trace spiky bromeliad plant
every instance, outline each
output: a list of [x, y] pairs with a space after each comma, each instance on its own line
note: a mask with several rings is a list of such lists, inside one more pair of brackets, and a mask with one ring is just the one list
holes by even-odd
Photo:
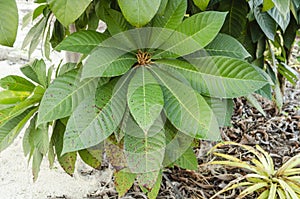
[[[242, 187], [247, 187], [239, 195], [237, 198], [243, 198], [250, 194], [255, 192], [259, 194], [258, 199], [286, 199], [288, 198], [295, 199], [300, 197], [300, 167], [300, 154], [297, 155], [291, 158], [278, 169], [276, 170], [271, 156], [264, 150], [258, 145], [254, 148], [250, 146], [240, 144], [232, 142], [224, 142], [216, 145], [211, 149], [210, 153], [226, 160], [214, 160], [208, 164], [215, 164], [224, 165], [232, 167], [242, 168], [249, 171], [250, 173], [243, 176], [234, 180], [225, 187], [220, 191], [213, 196], [212, 199], [221, 194], [230, 190]], [[217, 152], [216, 149], [226, 145], [233, 145], [238, 146], [246, 150], [246, 152], [252, 153], [255, 156], [251, 159], [251, 163], [241, 160], [233, 156], [226, 154]]]
[[[33, 157], [33, 168], [37, 171], [44, 155], [48, 154], [49, 159], [52, 163], [56, 155], [61, 165], [69, 174], [73, 174], [77, 153], [88, 164], [95, 168], [100, 167], [104, 150], [107, 158], [116, 170], [115, 179], [117, 190], [122, 197], [131, 186], [136, 178], [141, 188], [151, 198], [155, 198], [159, 190], [163, 168], [175, 164], [184, 168], [197, 169], [197, 161], [190, 146], [194, 139], [219, 140], [219, 127], [229, 123], [233, 107], [232, 97], [246, 96], [263, 87], [269, 83], [262, 71], [245, 61], [249, 54], [237, 40], [225, 34], [219, 34], [227, 13], [223, 12], [208, 11], [186, 16], [187, 0], [156, 1], [140, 0], [138, 4], [132, 0], [102, 1], [77, 0], [69, 7], [62, 6], [67, 1], [51, 0], [37, 2], [44, 3], [34, 11], [34, 16], [43, 12], [44, 16], [33, 29], [37, 31], [47, 27], [48, 20], [55, 16], [56, 20], [51, 38], [55, 50], [64, 50], [83, 54], [79, 63], [67, 63], [58, 69], [54, 81], [48, 84], [51, 73], [47, 76], [42, 62], [35, 62], [26, 69], [33, 72], [25, 75], [38, 84], [42, 84], [41, 95], [35, 102], [26, 103], [36, 95], [34, 91], [41, 87], [20, 78], [11, 76], [1, 80], [1, 86], [6, 90], [1, 93], [10, 100], [1, 102], [1, 115], [6, 114], [0, 126], [0, 149], [2, 150], [10, 144], [26, 122], [31, 119], [30, 125], [25, 134], [24, 141], [25, 152]], [[76, 27], [83, 30], [74, 33], [65, 38], [60, 38], [62, 32], [67, 32], [66, 26], [75, 21]], [[99, 19], [105, 21], [108, 27], [104, 33], [95, 32]], [[25, 90], [25, 95], [14, 100], [19, 92], [16, 88], [24, 83], [25, 81], [29, 90]], [[35, 32], [31, 31], [25, 42], [35, 47]], [[44, 31], [45, 40], [50, 41], [49, 30]], [[49, 137], [47, 130], [51, 124], [53, 131]], [[16, 115], [14, 109], [22, 110]], [[22, 108], [16, 108], [20, 103]], [[17, 123], [18, 129], [13, 128]], [[46, 77], [47, 84], [43, 84]], [[45, 45], [45, 50], [50, 46]]]

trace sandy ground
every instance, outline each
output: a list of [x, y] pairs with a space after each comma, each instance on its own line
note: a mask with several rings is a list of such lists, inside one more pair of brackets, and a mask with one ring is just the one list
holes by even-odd
[[[101, 182], [110, 179], [111, 171], [102, 172], [98, 171], [93, 171], [93, 175], [82, 176], [81, 172], [89, 172], [93, 170], [78, 161], [76, 171], [73, 177], [68, 176], [60, 167], [56, 162], [54, 169], [50, 169], [47, 161], [45, 158], [42, 164], [38, 180], [34, 183], [33, 183], [31, 171], [31, 164], [28, 164], [27, 158], [24, 157], [22, 147], [22, 141], [23, 131], [10, 147], [0, 153], [0, 199], [33, 199], [56, 198], [81, 199], [86, 198], [87, 194], [90, 194], [101, 191]], [[22, 42], [28, 30], [28, 27], [23, 30], [19, 30], [17, 39], [14, 48], [0, 47], [0, 78], [10, 74], [19, 75], [21, 74], [19, 68], [30, 61], [28, 58], [26, 50], [21, 50]], [[24, 0], [17, 0], [20, 13], [20, 24], [23, 16], [35, 7], [32, 0], [28, 2]], [[34, 54], [31, 59], [41, 57], [41, 54], [38, 49]], [[56, 55], [52, 57], [54, 60], [59, 60], [61, 55]]]

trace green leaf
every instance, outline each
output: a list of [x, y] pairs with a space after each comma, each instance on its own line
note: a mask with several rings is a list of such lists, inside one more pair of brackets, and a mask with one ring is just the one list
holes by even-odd
[[43, 4], [34, 9], [33, 13], [32, 14], [32, 21], [33, 21], [39, 16], [42, 14], [43, 14], [44, 9], [48, 6], [47, 4]]
[[67, 125], [66, 133], [64, 139], [64, 153], [84, 149], [93, 146], [100, 143], [112, 134], [116, 130], [122, 119], [125, 112], [126, 106], [126, 96], [128, 84], [128, 80], [132, 76], [129, 74], [122, 76], [122, 79], [117, 78], [105, 85], [98, 87], [96, 93], [96, 98], [94, 97], [95, 95], [91, 95], [84, 100], [75, 110], [71, 116]]
[[161, 14], [156, 15], [153, 20], [153, 26], [155, 27], [159, 27], [172, 29], [176, 29], [178, 26], [182, 21], [186, 12], [187, 6], [187, 1], [185, 0], [170, 0], [165, 2], [167, 2], [166, 8], [164, 10], [163, 14], [159, 15]]
[[6, 105], [15, 104], [22, 101], [27, 98], [30, 94], [30, 92], [24, 91], [17, 91], [5, 90], [0, 92], [0, 106], [2, 105]]
[[157, 12], [157, 16], [158, 15], [162, 16], [166, 10], [167, 4], [168, 4], [168, 0], [161, 0], [161, 3], [159, 8]]
[[67, 29], [57, 20], [55, 20], [54, 25], [52, 32], [52, 37], [51, 35], [50, 41], [52, 48], [55, 48], [58, 44], [64, 40], [67, 33]]
[[227, 16], [223, 26], [221, 32], [224, 33], [228, 34], [237, 39], [241, 41], [242, 38], [247, 30], [247, 15], [249, 12], [249, 7], [246, 2], [247, 1], [233, 0], [222, 0], [220, 3], [219, 10], [225, 12], [223, 11], [227, 11], [229, 12]]
[[175, 164], [179, 166], [180, 168], [192, 170], [197, 170], [198, 166], [198, 161], [196, 156], [192, 148], [188, 148], [186, 152], [181, 155], [183, 156], [181, 156], [176, 160]]
[[152, 76], [151, 72], [144, 67], [140, 67], [135, 70], [135, 73], [128, 87], [127, 100], [130, 111], [133, 117], [140, 127], [145, 130], [149, 128], [159, 116], [163, 108], [164, 100], [162, 91], [156, 79]]
[[47, 76], [46, 71], [47, 71], [45, 62], [41, 59], [42, 60], [38, 60], [36, 59], [30, 64], [24, 66], [20, 69], [23, 74], [31, 80], [41, 85], [45, 88], [47, 88], [48, 84]]
[[82, 79], [90, 77], [110, 77], [119, 76], [126, 73], [136, 62], [137, 61], [135, 56], [133, 55], [117, 49], [104, 47], [100, 47], [94, 51], [88, 58], [85, 64], [84, 65], [82, 75]]
[[182, 77], [188, 81], [192, 87], [200, 93], [206, 96], [218, 98], [233, 98], [241, 96], [245, 96], [263, 87], [268, 83], [266, 79], [251, 65], [246, 62], [237, 59], [226, 57], [217, 56], [215, 57], [203, 57], [191, 59], [187, 60], [191, 63], [189, 63], [177, 60], [160, 60], [156, 61], [159, 67], [169, 72], [178, 77]]
[[284, 33], [286, 29], [290, 22], [290, 14], [288, 11], [287, 15], [282, 15], [278, 9], [276, 8], [278, 7], [276, 7], [272, 8], [272, 9], [268, 11], [268, 13], [277, 23], [281, 28], [283, 31]]
[[90, 30], [81, 30], [81, 31], [73, 33], [62, 41], [55, 49], [58, 50], [63, 50], [67, 51], [76, 52], [84, 54], [88, 54], [103, 41], [108, 38], [107, 36], [98, 32]]
[[160, 170], [164, 158], [165, 148], [166, 143], [165, 142], [165, 135], [163, 127], [164, 123], [160, 116], [155, 122], [149, 129], [145, 130], [141, 129], [134, 120], [130, 117], [126, 123], [126, 127], [123, 129], [125, 133], [124, 142], [124, 148], [129, 169], [134, 173], [146, 173], [154, 171]]
[[76, 19], [80, 17], [80, 16], [86, 9], [91, 2], [90, 0], [48, 0], [48, 3], [52, 12], [53, 12], [56, 18], [66, 27], [76, 20]]
[[32, 107], [41, 101], [42, 98], [45, 90], [41, 86], [37, 86], [34, 90], [32, 94], [27, 98], [23, 101], [20, 102], [13, 107], [9, 114], [9, 118], [14, 117], [22, 113], [27, 109]]
[[294, 43], [296, 36], [298, 28], [298, 26], [296, 21], [292, 16], [289, 24], [286, 30], [283, 35], [284, 42], [284, 46], [288, 49], [291, 49]]
[[37, 180], [40, 169], [41, 164], [42, 162], [43, 156], [44, 155], [37, 150], [34, 150], [33, 155], [32, 169], [33, 179], [34, 183]]
[[263, 2], [263, 6], [262, 11], [264, 12], [269, 10], [275, 6], [275, 3], [274, 5], [273, 0], [264, 0]]
[[25, 156], [29, 154], [28, 153], [33, 151], [36, 150], [40, 153], [45, 156], [47, 154], [49, 147], [48, 127], [49, 126], [45, 124], [40, 126], [36, 128], [36, 123], [37, 115], [35, 115], [31, 120], [28, 128], [26, 129], [23, 141], [23, 148]]
[[159, 69], [152, 67], [151, 70], [155, 75], [160, 82], [163, 88], [164, 95], [165, 101], [165, 111], [167, 116], [174, 126], [179, 130], [188, 135], [192, 137], [199, 138], [214, 140], [218, 140], [220, 135], [219, 133], [217, 121], [212, 111], [202, 96], [197, 93], [192, 89], [171, 76], [167, 73]]
[[212, 41], [220, 30], [224, 22], [227, 13], [223, 13], [219, 12], [209, 11], [210, 12], [205, 12], [193, 15], [194, 16], [190, 17], [183, 21], [176, 30], [159, 49], [165, 50], [164, 51], [153, 54], [153, 60], [161, 57], [166, 57], [170, 56], [165, 51], [172, 53], [178, 56], [183, 56], [194, 52], [203, 48]]
[[266, 85], [260, 89], [254, 92], [256, 93], [267, 99], [272, 100], [272, 89], [270, 84], [268, 84]]
[[78, 151], [79, 154], [82, 160], [87, 164], [93, 168], [98, 169], [100, 169], [101, 164], [104, 150], [103, 145], [103, 143], [101, 143], [97, 145], [89, 148]]
[[122, 13], [116, 10], [108, 8], [101, 7], [101, 8], [99, 11], [99, 18], [105, 22], [108, 30], [111, 35], [115, 35], [115, 34], [123, 32], [127, 30], [128, 30], [129, 26], [128, 22], [126, 20], [122, 14]]
[[83, 80], [85, 81], [80, 81], [79, 73], [78, 70], [73, 70], [55, 79], [46, 91], [40, 104], [37, 125], [51, 121], [57, 119], [66, 117], [70, 115], [75, 109], [78, 105], [83, 100], [88, 96], [94, 94], [99, 81], [101, 82], [105, 80], [97, 78], [91, 78]]
[[34, 90], [35, 86], [34, 84], [22, 77], [14, 75], [9, 75], [11, 76], [7, 76], [1, 79], [0, 80], [0, 87], [2, 87], [4, 89], [15, 91], [27, 91], [31, 92]]
[[167, 143], [165, 151], [165, 155], [163, 165], [166, 166], [170, 166], [174, 164], [174, 162], [188, 150], [193, 142], [194, 142], [194, 138], [187, 135], [179, 131], [168, 121], [167, 121], [164, 128], [165, 128], [166, 140]]
[[24, 152], [24, 156], [27, 156], [28, 154], [32, 155], [34, 149], [34, 145], [32, 141], [34, 141], [30, 138], [30, 134], [35, 128], [35, 122], [33, 118], [32, 118], [29, 124], [29, 125], [25, 131], [22, 142], [23, 152]]
[[56, 155], [54, 149], [54, 144], [51, 139], [49, 145], [48, 157], [49, 165], [50, 169], [52, 169], [54, 165]]
[[[275, 5], [275, 6], [284, 17], [286, 17], [290, 12], [290, 6], [291, 0], [284, 0], [286, 1], [278, 0], [272, 0]], [[286, 21], [286, 18], [285, 19]]]
[[15, 41], [17, 33], [18, 25], [18, 19], [19, 19], [17, 6], [15, 0], [4, 0], [0, 1], [1, 12], [0, 17], [0, 44], [3, 45], [12, 47]]
[[253, 107], [254, 107], [265, 117], [267, 116], [265, 112], [257, 99], [252, 95], [247, 95], [249, 96], [246, 96], [247, 101], [251, 103]]
[[47, 25], [47, 23], [48, 17], [43, 17], [40, 21], [33, 26], [28, 33], [25, 38], [22, 45], [22, 48], [25, 48], [29, 43], [29, 48], [28, 52], [29, 58], [42, 40], [42, 36]]
[[51, 140], [52, 140], [55, 146], [55, 150], [57, 155], [58, 160], [61, 166], [65, 171], [67, 173], [72, 176], [74, 172], [75, 168], [75, 165], [77, 157], [77, 152], [66, 153], [62, 155], [64, 134], [65, 134], [65, 125], [59, 120], [57, 120], [54, 127], [52, 136]]
[[34, 113], [36, 112], [37, 108], [33, 108], [35, 109], [29, 109], [20, 115], [8, 121], [7, 123], [0, 127], [0, 151], [2, 151], [6, 148], [13, 142], [16, 137], [20, 132], [24, 126]]
[[218, 34], [216, 38], [202, 50], [196, 52], [190, 55], [186, 55], [187, 59], [191, 57], [198, 58], [196, 57], [207, 56], [226, 56], [234, 58], [243, 59], [245, 59], [251, 56], [243, 46], [243, 45], [239, 43], [236, 39], [228, 35], [224, 34]]
[[149, 191], [147, 195], [149, 199], [156, 199], [160, 189], [162, 180], [162, 172], [160, 172], [154, 185], [151, 190], [152, 191]]
[[[145, 173], [141, 173], [137, 175], [137, 180], [139, 185], [143, 192], [149, 194], [149, 193], [153, 188], [156, 184], [156, 182], [160, 180], [159, 178], [162, 178], [160, 169], [159, 171], [154, 171]], [[153, 194], [154, 196], [154, 193]]]
[[254, 15], [256, 19], [257, 22], [262, 30], [265, 34], [270, 40], [274, 41], [275, 36], [276, 32], [276, 23], [271, 17], [268, 13], [264, 12], [262, 12], [260, 7], [256, 6], [254, 9]]
[[218, 123], [220, 127], [229, 126], [231, 126], [231, 118], [233, 114], [234, 108], [234, 103], [232, 99], [222, 99], [206, 97], [204, 98], [213, 111], [215, 116], [216, 116]]
[[161, 2], [161, 0], [151, 0], [153, 1], [145, 0], [118, 0], [118, 3], [124, 16], [128, 22], [137, 27], [141, 27], [145, 25], [149, 22], [151, 21], [151, 20], [157, 12], [160, 6]]
[[61, 76], [66, 73], [71, 71], [76, 68], [76, 65], [78, 64], [69, 62], [65, 64], [60, 67], [59, 66], [59, 71], [57, 76]]
[[132, 186], [134, 183], [136, 176], [136, 174], [132, 173], [127, 169], [124, 169], [114, 173], [115, 181], [114, 181], [119, 197], [123, 197], [128, 191]]
[[194, 4], [203, 11], [205, 11], [210, 1], [211, 0], [193, 0]]

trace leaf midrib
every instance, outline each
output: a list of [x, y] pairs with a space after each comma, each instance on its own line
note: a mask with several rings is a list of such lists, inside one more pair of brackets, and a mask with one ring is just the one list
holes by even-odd
[[[166, 67], [171, 67], [178, 70], [182, 70], [190, 73], [198, 74], [198, 75], [210, 77], [223, 79], [224, 81], [228, 80], [237, 81], [254, 82], [256, 83], [259, 82], [266, 82], [262, 80], [261, 81], [257, 80], [241, 79], [228, 77], [213, 75], [214, 74], [209, 74], [198, 71], [189, 70], [185, 68], [181, 68], [176, 65], [173, 65], [169, 63], [164, 63], [162, 64], [168, 66]], [[158, 63], [161, 64], [163, 63]]]
[[[180, 99], [173, 91], [157, 73], [153, 70], [150, 70], [156, 74], [156, 75], [160, 80], [161, 81], [165, 84], [163, 85], [166, 86], [171, 93], [172, 93], [175, 98], [176, 96], [176, 98], [184, 108], [192, 117], [193, 118], [199, 123], [197, 124], [200, 124], [203, 129], [208, 131], [208, 127], [207, 129], [204, 124], [200, 121], [199, 121], [197, 117], [194, 117], [194, 116], [184, 104]], [[198, 99], [198, 98], [196, 95], [195, 97]]]

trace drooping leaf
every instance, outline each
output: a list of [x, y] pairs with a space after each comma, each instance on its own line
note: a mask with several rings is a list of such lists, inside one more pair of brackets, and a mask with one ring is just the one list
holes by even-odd
[[219, 135], [218, 124], [216, 119], [212, 111], [202, 96], [197, 93], [191, 88], [185, 85], [176, 79], [172, 77], [167, 73], [159, 69], [152, 67], [151, 70], [155, 75], [160, 82], [163, 88], [164, 95], [165, 101], [165, 106], [164, 106], [167, 117], [176, 128], [186, 134], [192, 137], [206, 139], [215, 140], [219, 140]]
[[108, 38], [107, 36], [98, 32], [90, 30], [81, 30], [81, 31], [73, 33], [62, 41], [55, 49], [58, 50], [63, 50], [67, 51], [76, 52], [84, 54], [88, 54], [103, 41]]
[[89, 57], [84, 65], [82, 74], [82, 78], [95, 77], [112, 77], [121, 75], [126, 73], [134, 64], [137, 61], [135, 56], [133, 55], [117, 49], [105, 47], [100, 47], [94, 51]]
[[257, 109], [265, 118], [266, 116], [266, 114], [259, 102], [253, 95], [249, 95], [247, 96], [246, 97], [247, 101], [251, 103], [253, 107]]
[[0, 151], [2, 151], [6, 148], [13, 142], [16, 137], [20, 132], [26, 123], [36, 111], [38, 109], [36, 108], [32, 109], [30, 109], [26, 111], [20, 115], [8, 121], [7, 123], [0, 127]]
[[248, 5], [247, 5], [246, 1], [234, 0], [222, 0], [220, 3], [219, 10], [225, 12], [223, 11], [227, 11], [229, 12], [227, 16], [223, 26], [221, 32], [230, 35], [235, 38], [241, 41], [242, 38], [247, 28], [247, 15], [249, 11]]
[[211, 0], [193, 0], [194, 4], [203, 11], [205, 11], [210, 1]]
[[42, 36], [46, 27], [47, 23], [48, 17], [42, 17], [39, 22], [34, 25], [30, 30], [26, 36], [23, 42], [22, 47], [23, 48], [27, 47], [29, 45], [28, 53], [29, 57], [31, 56], [34, 51], [40, 43], [42, 39]]
[[96, 95], [91, 95], [83, 101], [74, 111], [70, 118], [67, 126], [66, 133], [64, 139], [64, 153], [84, 149], [93, 146], [100, 143], [112, 134], [116, 130], [122, 119], [126, 108], [126, 94], [128, 85], [128, 81], [131, 76], [130, 72], [129, 74], [124, 75], [121, 79], [117, 78], [113, 80], [109, 83], [105, 85], [101, 86], [101, 85], [97, 88]]
[[244, 96], [249, 94], [259, 89], [268, 83], [266, 79], [251, 65], [246, 62], [237, 59], [226, 57], [218, 56], [213, 57], [204, 57], [189, 59], [188, 61], [191, 63], [186, 63], [181, 61], [175, 60], [157, 60], [159, 67], [172, 73], [176, 76], [183, 76], [190, 84], [193, 88], [202, 94], [206, 96], [218, 98], [232, 98], [240, 96]]
[[154, 171], [160, 170], [163, 162], [165, 150], [165, 135], [163, 127], [164, 126], [164, 122], [160, 116], [149, 129], [145, 130], [141, 129], [134, 120], [130, 117], [127, 122], [124, 130], [125, 134], [124, 141], [124, 148], [129, 169], [134, 173], [146, 173]]
[[1, 79], [0, 80], [0, 87], [2, 87], [4, 89], [15, 91], [28, 91], [30, 92], [34, 90], [35, 86], [35, 85], [26, 79], [22, 77], [14, 75], [9, 75], [11, 76], [7, 76]]
[[203, 99], [205, 99], [209, 106], [210, 106], [216, 117], [219, 125], [221, 127], [227, 126], [231, 126], [231, 118], [233, 114], [234, 108], [234, 104], [232, 99], [222, 99], [206, 97]]
[[41, 164], [42, 162], [43, 156], [44, 155], [37, 150], [34, 150], [33, 155], [32, 169], [33, 179], [34, 183], [37, 180], [40, 169]]
[[80, 74], [77, 70], [73, 70], [55, 79], [46, 91], [40, 104], [37, 125], [51, 121], [56, 119], [63, 118], [69, 116], [79, 103], [88, 96], [94, 94], [99, 81], [102, 82], [106, 80], [95, 78], [91, 78], [80, 81]]
[[23, 74], [31, 80], [41, 85], [45, 88], [47, 88], [48, 84], [47, 76], [46, 71], [47, 71], [45, 62], [42, 59], [40, 60], [35, 59], [31, 64], [28, 64], [24, 66], [20, 69]]
[[283, 31], [284, 33], [286, 29], [290, 22], [290, 12], [286, 13], [288, 14], [284, 16], [277, 8], [278, 7], [276, 7], [272, 8], [272, 9], [268, 11], [268, 13], [277, 23], [281, 28]]
[[118, 0], [118, 3], [124, 16], [127, 20], [130, 23], [134, 26], [139, 27], [145, 26], [148, 22], [152, 21], [151, 20], [157, 12], [160, 6], [161, 2], [161, 0], [151, 0], [153, 1], [145, 0]]
[[167, 2], [166, 8], [164, 10], [163, 14], [159, 15], [161, 14], [156, 15], [153, 20], [153, 26], [156, 27], [168, 28], [172, 29], [176, 29], [178, 26], [182, 21], [187, 8], [187, 1], [185, 0], [174, 0], [170, 1], [170, 0], [165, 2]]
[[298, 26], [296, 21], [292, 16], [289, 24], [284, 34], [283, 33], [284, 45], [287, 49], [291, 49], [293, 45], [293, 44], [295, 41], [296, 35], [298, 28]]
[[63, 142], [65, 131], [66, 126], [59, 120], [57, 120], [54, 127], [52, 136], [51, 140], [53, 141], [55, 147], [56, 155], [57, 153], [57, 158], [61, 166], [65, 171], [67, 173], [72, 176], [74, 172], [75, 169], [75, 165], [77, 157], [77, 152], [73, 152], [62, 154], [63, 146]]
[[276, 32], [276, 22], [271, 17], [268, 13], [264, 12], [262, 12], [260, 7], [256, 6], [254, 9], [254, 15], [257, 22], [262, 30], [265, 34], [270, 40], [274, 40]]
[[[275, 6], [284, 17], [287, 17], [290, 12], [290, 6], [291, 0], [284, 0], [286, 1], [278, 0], [272, 0], [275, 5]], [[284, 19], [287, 20], [287, 18]]]
[[155, 183], [151, 190], [149, 191], [147, 195], [149, 199], [156, 199], [158, 194], [161, 187], [162, 177], [162, 170], [159, 174]]
[[133, 117], [140, 127], [145, 130], [149, 128], [159, 116], [163, 108], [164, 100], [162, 91], [160, 86], [156, 80], [148, 70], [144, 67], [140, 67], [135, 70], [135, 73], [128, 87], [127, 100], [130, 111]]
[[[25, 156], [27, 156], [29, 153], [31, 157], [32, 153], [33, 155], [34, 146], [33, 142], [31, 141], [33, 141], [30, 137], [30, 133], [35, 129], [35, 125], [34, 118], [32, 118], [29, 124], [29, 125], [25, 131], [22, 142], [23, 151]], [[29, 159], [31, 158], [30, 156]]]
[[25, 135], [23, 141], [23, 148], [25, 156], [30, 152], [32, 152], [36, 150], [40, 153], [45, 156], [47, 154], [49, 147], [48, 127], [48, 125], [47, 124], [41, 125], [36, 128], [36, 123], [37, 115], [36, 115], [31, 119], [29, 127], [26, 130]]
[[3, 45], [12, 47], [15, 41], [17, 33], [18, 25], [18, 19], [19, 19], [17, 6], [15, 0], [4, 0], [0, 1], [1, 12], [0, 17], [0, 44]]
[[272, 89], [270, 84], [268, 84], [266, 85], [260, 89], [254, 92], [257, 94], [258, 94], [267, 99], [272, 100]]
[[48, 4], [49, 4], [51, 10], [59, 21], [66, 27], [76, 20], [85, 10], [91, 2], [90, 0], [48, 0]]
[[127, 193], [134, 183], [136, 176], [136, 174], [135, 173], [131, 173], [128, 169], [124, 169], [114, 173], [115, 181], [114, 181], [119, 197], [122, 197]]
[[180, 168], [192, 170], [197, 170], [198, 166], [198, 161], [196, 156], [192, 148], [188, 148], [187, 151], [186, 151], [176, 160], [175, 164], [179, 166]]
[[167, 121], [164, 127], [165, 128], [166, 140], [166, 144], [165, 155], [163, 165], [165, 166], [169, 166], [173, 165], [175, 161], [187, 151], [190, 147], [194, 140], [194, 138], [187, 135], [179, 131], [168, 121]]
[[220, 30], [224, 22], [227, 13], [216, 12], [214, 11], [208, 11], [210, 12], [205, 12], [194, 15], [190, 17], [183, 21], [176, 30], [159, 49], [165, 50], [160, 52], [158, 52], [153, 54], [153, 60], [162, 57], [166, 57], [170, 56], [166, 51], [176, 55], [177, 56], [183, 56], [194, 52], [198, 50], [202, 49], [212, 41]]
[[105, 142], [105, 152], [108, 160], [113, 167], [117, 172], [127, 167], [126, 157], [124, 153], [124, 147], [123, 142], [119, 143], [118, 143], [114, 140], [110, 139], [106, 139]]
[[87, 164], [93, 168], [98, 169], [100, 168], [102, 161], [103, 154], [104, 150], [103, 143], [101, 143], [97, 145], [89, 148], [78, 151], [79, 154], [82, 160]]
[[67, 33], [67, 29], [57, 20], [55, 20], [54, 25], [52, 32], [52, 37], [51, 35], [50, 41], [52, 48], [54, 48], [61, 42], [62, 42], [65, 37]]
[[[139, 185], [143, 192], [147, 194], [148, 195], [149, 193], [153, 188], [156, 184], [156, 182], [161, 183], [158, 181], [160, 181], [162, 177], [161, 172], [159, 169], [158, 171], [154, 171], [145, 173], [141, 173], [137, 174], [137, 180]], [[152, 193], [153, 196], [156, 193]]]
[[203, 56], [226, 56], [234, 58], [243, 59], [247, 58], [251, 56], [243, 46], [243, 45], [239, 43], [236, 39], [228, 35], [224, 34], [218, 34], [216, 38], [202, 50], [196, 52], [190, 55], [184, 56], [188, 58], [187, 59], [191, 57], [195, 57], [195, 58]]

